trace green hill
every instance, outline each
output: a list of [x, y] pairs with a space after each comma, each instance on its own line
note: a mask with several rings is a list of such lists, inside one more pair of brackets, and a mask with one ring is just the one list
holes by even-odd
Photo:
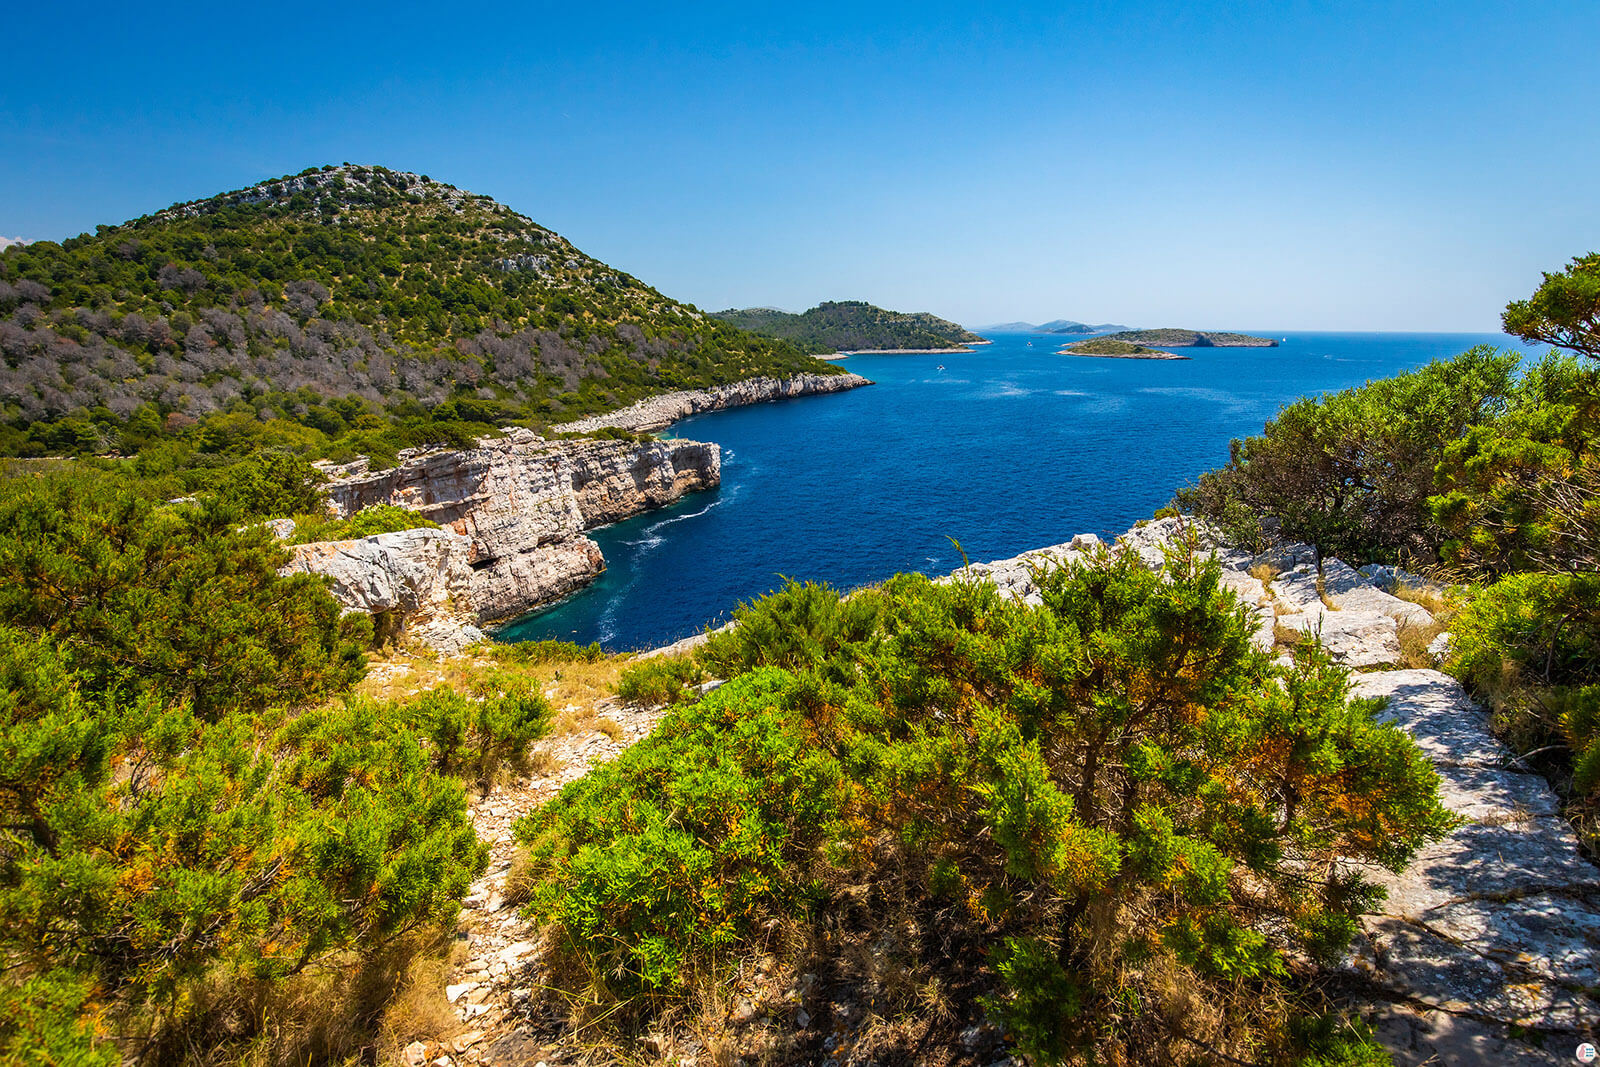
[[809, 353], [825, 353], [879, 349], [934, 349], [957, 348], [967, 343], [980, 342], [984, 339], [957, 324], [923, 312], [907, 313], [891, 311], [860, 301], [825, 302], [799, 315], [770, 308], [732, 309], [713, 313], [714, 317], [748, 331], [792, 342]]
[[1186, 329], [1161, 328], [1124, 331], [1112, 334], [1101, 340], [1122, 341], [1135, 344], [1169, 347], [1278, 347], [1279, 340], [1237, 333], [1223, 332], [1205, 332]]
[[483, 429], [511, 423], [536, 426], [618, 407], [653, 393], [724, 383], [757, 375], [832, 370], [790, 344], [745, 333], [584, 254], [562, 237], [492, 200], [419, 175], [350, 164], [307, 171], [187, 204], [64, 241], [8, 247], [0, 260], [0, 455], [136, 452], [164, 439], [201, 452], [242, 452], [277, 443], [305, 453], [336, 454], [459, 439]]

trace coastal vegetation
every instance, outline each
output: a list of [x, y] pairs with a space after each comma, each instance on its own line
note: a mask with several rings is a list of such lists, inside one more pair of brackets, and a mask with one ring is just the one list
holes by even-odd
[[1516, 335], [1562, 347], [1526, 364], [1516, 355], [1481, 347], [1403, 375], [1287, 406], [1255, 437], [1232, 443], [1230, 462], [1177, 493], [1177, 505], [1212, 519], [1243, 545], [1260, 545], [1278, 537], [1302, 540], [1344, 558], [1391, 561], [1430, 570], [1459, 589], [1452, 650], [1446, 665], [1494, 708], [1501, 734], [1545, 772], [1570, 802], [1569, 813], [1591, 848], [1600, 846], [1600, 312], [1600, 255], [1576, 258], [1563, 273], [1549, 274], [1533, 297], [1507, 306], [1503, 323]]
[[1123, 331], [1107, 335], [1106, 340], [1165, 347], [1275, 347], [1279, 344], [1278, 340], [1237, 333], [1196, 331], [1187, 329], [1160, 328]]
[[824, 302], [798, 315], [770, 308], [734, 309], [713, 313], [713, 317], [758, 335], [790, 341], [808, 353], [825, 354], [844, 351], [911, 349], [952, 349], [984, 339], [956, 324], [929, 314], [889, 311], [861, 301]]
[[[824, 586], [795, 584], [747, 606], [697, 654], [698, 666], [729, 683], [666, 717], [654, 734], [526, 818], [518, 831], [529, 847], [530, 914], [552, 925], [553, 969], [573, 1026], [636, 1034], [765, 957], [782, 972], [828, 974], [874, 1015], [909, 1021], [882, 1029], [878, 1059], [905, 1057], [941, 1020], [921, 1008], [959, 991], [958, 1027], [988, 1016], [1036, 1062], [1131, 1060], [1170, 1052], [1306, 1062], [1375, 1063], [1359, 1031], [1331, 1025], [1318, 998], [1290, 977], [1296, 961], [1338, 959], [1377, 891], [1359, 872], [1362, 864], [1395, 869], [1449, 826], [1431, 767], [1406, 735], [1376, 720], [1374, 705], [1348, 701], [1344, 673], [1313, 652], [1285, 671], [1250, 646], [1246, 615], [1192, 545], [1176, 549], [1160, 574], [1125, 553], [1042, 575], [1039, 607], [1014, 602], [983, 581], [936, 582], [905, 574], [846, 599]], [[823, 1055], [817, 1030], [781, 1038], [766, 1054], [787, 1063]]]
[[[463, 442], [504, 422], [538, 425], [670, 389], [818, 367], [791, 342], [758, 338], [665, 299], [489, 200], [378, 167], [309, 171], [68, 241], [0, 252], [5, 468], [0, 510], [0, 1062], [28, 1064], [352, 1064], [396, 1058], [410, 1005], [439, 994], [463, 896], [489, 864], [468, 800], [531, 768], [530, 747], [581, 709], [550, 704], [577, 677], [666, 712], [655, 733], [518, 820], [517, 890], [547, 935], [538, 1011], [624, 1056], [763, 967], [867, 1016], [863, 1048], [904, 1060], [984, 1031], [1038, 1063], [1185, 1060], [1370, 1066], [1385, 1056], [1319, 985], [1381, 894], [1370, 873], [1397, 870], [1453, 825], [1419, 748], [1308, 641], [1281, 664], [1251, 645], [1252, 620], [1196, 542], [1172, 545], [1161, 568], [1108, 549], [1037, 577], [1038, 603], [1021, 603], [982, 581], [902, 575], [851, 595], [800, 583], [744, 606], [693, 654], [622, 665], [598, 648], [545, 643], [493, 650], [403, 693], [364, 677], [375, 637], [369, 619], [341, 612], [322, 579], [280, 573], [290, 552], [258, 519], [293, 514], [299, 537], [343, 537], [431, 525], [396, 507], [328, 521], [313, 456], [391, 458], [402, 445]], [[1427, 568], [1455, 583], [1449, 668], [1493, 704], [1502, 733], [1558, 782], [1591, 844], [1600, 803], [1600, 330], [1600, 257], [1587, 256], [1506, 311], [1506, 327], [1569, 350], [1530, 362], [1482, 348], [1379, 383], [1292, 404], [1177, 499], [1252, 548], [1302, 538], [1325, 552]], [[827, 1030], [798, 1023], [803, 991], [761, 1052], [773, 1060], [822, 1060]]]
[[138, 456], [143, 471], [179, 472], [192, 491], [214, 470], [268, 448], [344, 460], [360, 453], [390, 463], [399, 447], [461, 444], [504, 425], [543, 426], [619, 407], [655, 393], [723, 384], [756, 376], [836, 371], [785, 342], [748, 334], [676, 301], [577, 250], [567, 240], [488, 198], [415, 174], [350, 164], [317, 168], [187, 204], [57, 243], [42, 240], [0, 251], [0, 456]]

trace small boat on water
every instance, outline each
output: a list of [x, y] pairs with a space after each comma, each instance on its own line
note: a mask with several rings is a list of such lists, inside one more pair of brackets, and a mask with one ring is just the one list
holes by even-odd
[[945, 370], [945, 365], [939, 364], [936, 369], [941, 372]]

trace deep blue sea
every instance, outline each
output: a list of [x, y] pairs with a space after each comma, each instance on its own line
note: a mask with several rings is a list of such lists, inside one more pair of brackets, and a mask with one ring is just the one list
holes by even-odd
[[735, 603], [767, 593], [788, 578], [820, 580], [848, 589], [910, 569], [943, 574], [960, 565], [953, 538], [973, 561], [1007, 557], [1083, 533], [1119, 533], [1169, 502], [1175, 488], [1227, 460], [1229, 439], [1255, 434], [1282, 405], [1297, 397], [1362, 384], [1483, 343], [1510, 348], [1519, 343], [1502, 335], [1254, 332], [1285, 339], [1280, 348], [1186, 349], [1188, 361], [1115, 360], [1055, 355], [1062, 338], [1005, 334], [967, 354], [857, 356], [842, 364], [878, 383], [841, 394], [778, 402], [700, 416], [675, 424], [669, 435], [717, 442], [723, 446], [722, 488], [689, 496], [674, 506], [591, 532], [608, 561], [608, 571], [589, 587], [561, 603], [500, 630], [504, 640], [561, 638], [625, 651], [664, 644], [725, 620]]

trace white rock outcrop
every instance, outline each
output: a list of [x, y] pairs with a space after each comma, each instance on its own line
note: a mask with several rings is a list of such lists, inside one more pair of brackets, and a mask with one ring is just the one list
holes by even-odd
[[451, 531], [421, 528], [356, 539], [295, 546], [284, 573], [315, 573], [330, 579], [330, 591], [346, 611], [362, 611], [390, 624], [392, 633], [403, 634], [447, 652], [456, 652], [485, 636], [473, 623], [475, 616], [471, 606], [471, 540]]
[[1390, 893], [1381, 913], [1367, 918], [1355, 966], [1394, 997], [1374, 1001], [1370, 1011], [1379, 1033], [1401, 1066], [1435, 1063], [1477, 1065], [1551, 1062], [1550, 1054], [1515, 1039], [1519, 1032], [1542, 1032], [1561, 1045], [1600, 1027], [1600, 870], [1580, 853], [1577, 841], [1545, 779], [1518, 767], [1511, 752], [1490, 734], [1488, 718], [1452, 678], [1433, 670], [1398, 670], [1357, 675], [1355, 694], [1388, 697], [1386, 716], [1410, 733], [1434, 764], [1442, 779], [1441, 800], [1464, 821], [1451, 835], [1423, 850], [1403, 874], [1379, 877]]
[[702, 413], [775, 400], [838, 392], [872, 384], [870, 380], [853, 373], [833, 374], [801, 374], [786, 378], [760, 377], [706, 389], [675, 392], [645, 399], [618, 411], [579, 420], [556, 427], [561, 432], [590, 432], [604, 428], [619, 428], [637, 432], [652, 432], [665, 428], [679, 419]]
[[604, 570], [604, 558], [585, 530], [670, 504], [686, 493], [720, 485], [720, 450], [717, 445], [690, 441], [551, 440], [517, 428], [504, 437], [480, 440], [476, 448], [403, 454], [400, 466], [374, 474], [363, 467], [338, 469], [326, 492], [332, 508], [343, 517], [379, 503], [406, 507], [467, 538], [471, 546], [468, 605], [479, 624], [515, 617], [582, 587]]

